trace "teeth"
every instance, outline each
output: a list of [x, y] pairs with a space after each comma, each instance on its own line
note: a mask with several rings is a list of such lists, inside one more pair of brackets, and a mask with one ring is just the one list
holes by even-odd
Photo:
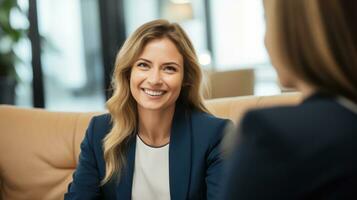
[[154, 96], [160, 96], [165, 92], [161, 91], [155, 91], [147, 89], [144, 89], [144, 92], [149, 95]]

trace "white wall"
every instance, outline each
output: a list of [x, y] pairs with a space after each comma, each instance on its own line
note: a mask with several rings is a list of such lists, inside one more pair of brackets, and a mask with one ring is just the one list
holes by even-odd
[[263, 7], [261, 0], [211, 0], [212, 26], [213, 44], [215, 51], [214, 51], [216, 63], [216, 69], [221, 70], [240, 67], [250, 67], [259, 64], [268, 63], [269, 61], [264, 45], [264, 35], [265, 27]]

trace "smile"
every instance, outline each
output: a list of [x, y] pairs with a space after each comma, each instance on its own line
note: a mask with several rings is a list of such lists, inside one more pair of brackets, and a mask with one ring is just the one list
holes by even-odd
[[151, 96], [162, 96], [165, 92], [166, 91], [152, 90], [146, 89], [142, 89], [145, 93]]

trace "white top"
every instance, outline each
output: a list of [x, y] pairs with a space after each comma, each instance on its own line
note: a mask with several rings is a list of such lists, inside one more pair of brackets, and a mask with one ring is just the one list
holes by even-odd
[[161, 147], [153, 147], [148, 145], [143, 142], [139, 136], [137, 136], [136, 142], [135, 163], [133, 179], [132, 194], [132, 200], [170, 200], [169, 174], [169, 144]]

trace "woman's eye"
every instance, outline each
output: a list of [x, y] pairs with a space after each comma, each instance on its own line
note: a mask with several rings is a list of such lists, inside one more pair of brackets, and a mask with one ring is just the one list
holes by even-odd
[[145, 69], [149, 67], [148, 64], [144, 63], [138, 63], [137, 66], [141, 68], [144, 68]]
[[170, 66], [166, 66], [164, 69], [164, 71], [171, 73], [173, 73], [177, 71], [178, 70], [174, 67]]

